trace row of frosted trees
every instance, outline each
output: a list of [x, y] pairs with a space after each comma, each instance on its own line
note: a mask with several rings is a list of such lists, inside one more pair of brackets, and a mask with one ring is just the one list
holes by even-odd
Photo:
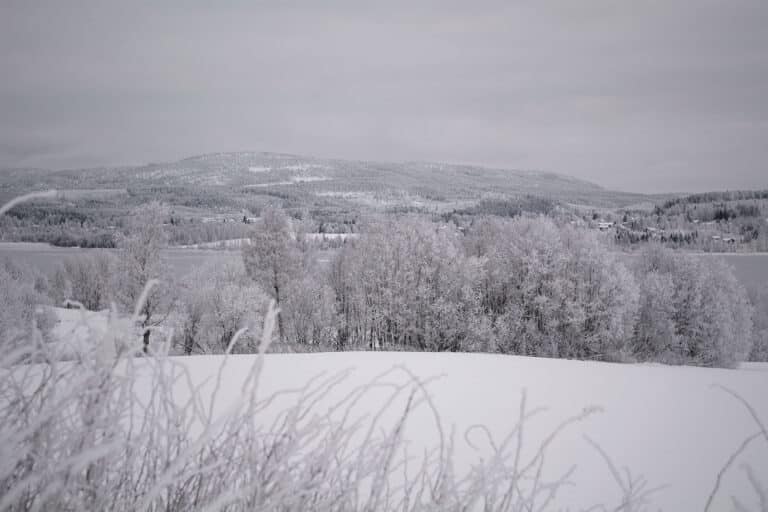
[[[240, 261], [210, 263], [175, 283], [159, 254], [167, 239], [161, 227], [166, 210], [154, 204], [135, 215], [132, 230], [117, 240], [121, 249], [116, 256], [106, 252], [66, 263], [49, 279], [21, 286], [22, 277], [2, 268], [0, 279], [20, 297], [0, 296], [4, 303], [22, 304], [24, 297], [49, 295], [54, 303], [73, 298], [89, 309], [103, 309], [115, 303], [124, 309], [135, 303], [147, 280], [158, 278], [163, 282], [153, 288], [140, 313], [142, 334], [157, 341], [172, 332], [176, 351], [187, 354], [222, 352], [241, 327], [248, 327], [234, 351], [252, 351], [270, 298], [280, 306], [275, 346], [291, 350], [363, 349], [497, 352], [552, 357], [618, 361], [658, 361], [666, 363], [729, 366], [742, 359], [768, 359], [768, 296], [758, 294], [750, 300], [727, 266], [716, 259], [691, 256], [652, 246], [636, 257], [618, 256], [588, 231], [557, 225], [547, 218], [481, 219], [462, 232], [453, 225], [412, 217], [387, 217], [368, 223], [363, 234], [332, 254], [319, 252], [283, 212], [266, 208]], [[32, 321], [5, 307], [6, 324], [25, 326]]]
[[751, 303], [728, 267], [716, 260], [692, 257], [653, 247], [629, 261], [622, 261], [589, 232], [555, 224], [544, 217], [503, 220], [480, 220], [464, 233], [449, 225], [416, 218], [387, 218], [370, 224], [361, 238], [349, 241], [327, 265], [319, 265], [309, 245], [291, 230], [290, 221], [280, 211], [269, 211], [243, 256], [246, 270], [259, 286], [280, 304], [279, 334], [283, 342], [345, 349], [366, 348], [454, 351], [473, 350], [553, 357], [620, 361], [637, 360], [721, 366], [729, 366], [748, 357], [754, 341]]

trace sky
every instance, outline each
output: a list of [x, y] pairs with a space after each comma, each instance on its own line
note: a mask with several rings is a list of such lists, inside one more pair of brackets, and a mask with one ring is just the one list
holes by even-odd
[[451, 1], [384, 0], [182, 1], [147, 2], [0, 0], [0, 167], [80, 168], [171, 161], [194, 155], [222, 151], [270, 151], [322, 157], [395, 161], [436, 161], [555, 172], [593, 181], [607, 188], [641, 192], [669, 192], [768, 187], [768, 2], [764, 0], [625, 0]]

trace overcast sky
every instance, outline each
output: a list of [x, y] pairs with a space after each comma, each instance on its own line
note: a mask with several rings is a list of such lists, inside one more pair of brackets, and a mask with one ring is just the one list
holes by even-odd
[[109, 2], [0, 0], [0, 167], [81, 167], [166, 161], [208, 152], [246, 150], [287, 152], [315, 156], [379, 160], [427, 160], [553, 171], [588, 179], [610, 188], [649, 192], [768, 187], [768, 0], [704, 0], [418, 1], [412, 0], [350, 1]]

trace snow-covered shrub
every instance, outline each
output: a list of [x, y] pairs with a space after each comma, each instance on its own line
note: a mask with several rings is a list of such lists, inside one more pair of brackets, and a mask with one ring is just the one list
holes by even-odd
[[752, 309], [745, 290], [736, 280], [730, 267], [721, 260], [681, 254], [658, 246], [650, 246], [641, 255], [636, 266], [636, 275], [641, 284], [641, 306], [635, 330], [634, 347], [639, 357], [646, 360], [729, 367], [748, 358], [752, 344]]
[[236, 332], [245, 326], [250, 330], [243, 336], [235, 348], [238, 352], [256, 352], [256, 338], [254, 334], [261, 331], [261, 325], [269, 300], [268, 296], [248, 277], [241, 261], [221, 263], [207, 263], [196, 269], [179, 283], [179, 299], [175, 309], [176, 327], [174, 334], [176, 344], [184, 354], [203, 353], [223, 353]]
[[97, 251], [91, 254], [82, 255], [76, 258], [68, 258], [58, 266], [51, 279], [50, 295], [56, 305], [60, 305], [66, 300], [76, 301], [89, 310], [96, 311], [108, 309], [113, 301], [113, 294], [116, 264], [116, 258], [111, 253], [104, 251]]
[[8, 259], [3, 259], [0, 263], [0, 346], [2, 351], [11, 350], [20, 346], [34, 344], [36, 336], [41, 341], [47, 341], [49, 331], [55, 323], [55, 318], [47, 306], [50, 302], [40, 289], [39, 276], [32, 270], [21, 266], [12, 262]]

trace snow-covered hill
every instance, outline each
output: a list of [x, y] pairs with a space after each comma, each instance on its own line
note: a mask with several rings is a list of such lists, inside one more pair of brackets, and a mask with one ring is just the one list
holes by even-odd
[[[465, 437], [468, 427], [481, 423], [499, 440], [513, 428], [519, 411], [522, 390], [527, 390], [528, 408], [547, 407], [548, 411], [532, 420], [527, 428], [525, 445], [532, 450], [560, 421], [594, 405], [605, 409], [563, 432], [551, 448], [544, 467], [549, 478], [556, 478], [574, 464], [578, 467], [572, 479], [576, 485], [562, 490], [556, 502], [575, 511], [603, 499], [618, 499], [618, 488], [600, 454], [581, 436], [588, 435], [609, 454], [618, 468], [626, 467], [649, 480], [649, 486], [667, 485], [652, 497], [654, 505], [666, 511], [702, 510], [721, 467], [742, 441], [758, 429], [743, 406], [713, 385], [718, 384], [734, 389], [752, 404], [764, 421], [768, 420], [768, 366], [752, 365], [736, 371], [653, 365], [627, 365], [475, 354], [355, 352], [314, 354], [276, 354], [267, 356], [262, 377], [262, 397], [279, 390], [297, 388], [319, 373], [329, 375], [352, 368], [352, 373], [331, 396], [323, 397], [328, 401], [399, 365], [421, 378], [441, 377], [427, 385], [447, 432], [455, 428], [457, 472], [465, 471], [489, 445], [477, 429]], [[218, 408], [236, 400], [255, 356], [231, 356], [225, 363], [222, 356], [194, 356], [176, 359], [190, 369], [196, 384], [209, 380], [203, 392], [211, 392], [220, 363], [225, 364]], [[725, 476], [713, 510], [728, 509], [732, 495], [751, 505], [757, 499], [739, 465], [748, 462], [764, 484], [768, 479], [768, 442], [755, 442]], [[438, 434], [429, 411], [423, 408], [408, 421], [405, 436], [411, 443], [409, 453], [419, 453], [419, 447], [435, 446]], [[370, 400], [363, 405], [373, 414], [383, 405], [383, 401]], [[406, 381], [406, 374], [396, 371], [389, 379]], [[470, 448], [467, 439], [481, 451]]]
[[599, 206], [621, 206], [649, 200], [648, 196], [610, 191], [590, 182], [550, 172], [490, 168], [468, 165], [422, 162], [385, 162], [332, 159], [264, 152], [232, 152], [201, 155], [176, 161], [131, 167], [51, 171], [43, 170], [3, 170], [0, 174], [0, 183], [7, 188], [0, 196], [38, 188], [75, 189], [108, 188], [118, 190], [155, 190], [167, 187], [223, 187], [228, 195], [266, 193], [274, 189], [318, 195], [323, 198], [350, 196], [360, 205], [369, 207], [371, 202], [397, 202], [424, 206], [424, 202], [460, 204], [483, 197], [530, 195], [571, 203]]

